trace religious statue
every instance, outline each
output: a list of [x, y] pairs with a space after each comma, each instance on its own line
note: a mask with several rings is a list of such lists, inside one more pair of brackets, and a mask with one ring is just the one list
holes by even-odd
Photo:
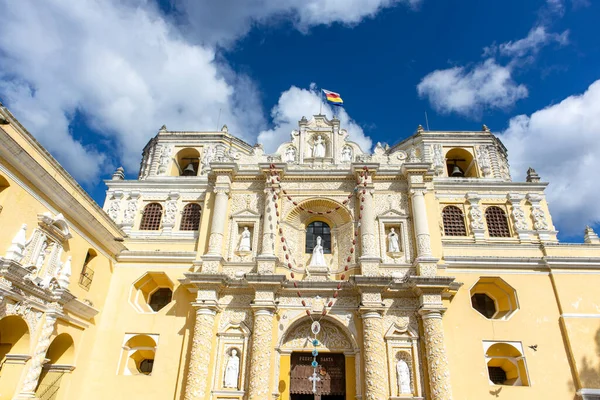
[[352, 160], [352, 149], [349, 147], [347, 146], [342, 149], [341, 157], [341, 161], [344, 162], [351, 162]]
[[397, 378], [398, 390], [399, 394], [412, 394], [411, 388], [410, 381], [410, 369], [408, 365], [404, 360], [400, 359], [396, 365]]
[[324, 253], [322, 244], [322, 238], [319, 236], [317, 236], [315, 248], [314, 246], [313, 250], [313, 254], [309, 266], [326, 266], [326, 263], [324, 257]]
[[237, 355], [237, 350], [231, 349], [231, 354], [228, 360], [225, 368], [224, 379], [224, 387], [229, 388], [233, 388], [238, 389], [238, 382], [240, 366], [240, 361]]
[[388, 252], [395, 253], [400, 252], [399, 239], [399, 237], [394, 228], [391, 228], [390, 232], [388, 235]]
[[291, 146], [286, 149], [286, 150], [284, 158], [284, 161], [289, 163], [290, 162], [294, 162], [296, 159], [296, 151], [294, 147], [292, 146]]
[[314, 142], [312, 153], [313, 158], [321, 158], [325, 157], [325, 142], [322, 138], [321, 135], [318, 135]]
[[248, 228], [249, 227], [244, 227], [244, 229], [241, 235], [240, 245], [239, 246], [238, 251], [243, 252], [247, 252], [251, 251], [251, 233]]

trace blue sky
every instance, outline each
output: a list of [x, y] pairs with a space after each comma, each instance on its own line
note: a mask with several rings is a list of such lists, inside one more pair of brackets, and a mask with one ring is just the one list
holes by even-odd
[[412, 134], [427, 112], [431, 130], [477, 130], [485, 123], [507, 144], [514, 180], [521, 180], [530, 164], [551, 184], [547, 193], [562, 240], [579, 240], [585, 225], [600, 220], [599, 191], [593, 178], [600, 165], [600, 82], [600, 45], [599, 37], [600, 4], [591, 0], [489, 1], [383, 0], [184, 0], [70, 1], [0, 0], [0, 14], [6, 16], [0, 29], [0, 99], [101, 205], [104, 200], [103, 178], [108, 178], [116, 166], [124, 165], [128, 176], [135, 179], [143, 146], [164, 122], [170, 130], [212, 130], [227, 122], [231, 132], [252, 143], [263, 141], [269, 149], [286, 139], [299, 118], [319, 111], [319, 87], [339, 92], [346, 103], [341, 121], [364, 148], [378, 142], [395, 143]]

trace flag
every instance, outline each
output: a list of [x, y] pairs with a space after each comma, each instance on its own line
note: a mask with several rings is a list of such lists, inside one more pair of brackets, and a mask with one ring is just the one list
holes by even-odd
[[343, 101], [339, 94], [337, 93], [322, 89], [327, 101], [332, 105], [341, 106], [343, 105]]

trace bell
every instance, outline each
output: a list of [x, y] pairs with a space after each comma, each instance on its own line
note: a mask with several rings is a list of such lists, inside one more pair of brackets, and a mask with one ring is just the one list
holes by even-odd
[[454, 164], [453, 169], [451, 175], [453, 177], [464, 177], [464, 173], [460, 167], [458, 165]]
[[191, 163], [189, 163], [183, 171], [183, 176], [196, 176], [196, 172], [193, 164]]

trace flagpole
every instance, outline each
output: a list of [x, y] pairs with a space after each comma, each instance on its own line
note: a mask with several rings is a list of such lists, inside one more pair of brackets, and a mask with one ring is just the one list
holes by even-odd
[[323, 114], [322, 113], [323, 96], [323, 92], [321, 89], [321, 96], [319, 102], [320, 102], [320, 106], [319, 115]]

